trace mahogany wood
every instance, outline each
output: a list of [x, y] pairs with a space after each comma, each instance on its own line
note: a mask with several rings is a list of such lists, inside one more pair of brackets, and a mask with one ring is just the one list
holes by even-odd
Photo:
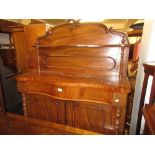
[[28, 59], [28, 72], [31, 72], [36, 71], [37, 67], [37, 60], [38, 60], [36, 51], [34, 47], [32, 46], [35, 44], [37, 37], [44, 35], [46, 31], [46, 25], [44, 24], [31, 24], [29, 25], [28, 25], [24, 27], [25, 37], [27, 45], [28, 57], [27, 55]]
[[37, 67], [37, 58], [35, 50], [32, 46], [34, 45], [37, 37], [42, 35], [44, 34], [46, 29], [46, 25], [44, 24], [29, 24], [31, 25], [23, 26], [15, 26], [11, 28], [11, 30], [16, 51], [16, 55], [17, 67], [18, 71], [22, 71], [22, 73], [28, 72], [28, 70], [30, 71]]
[[97, 23], [82, 23], [74, 22], [57, 26], [48, 31], [44, 36], [38, 38], [34, 47], [36, 48], [37, 62], [36, 70], [17, 76], [18, 90], [26, 95], [25, 102], [23, 102], [25, 108], [26, 118], [34, 118], [71, 126], [78, 128], [106, 134], [124, 134], [124, 129], [126, 112], [127, 96], [130, 91], [130, 85], [127, 76], [127, 66], [129, 46], [127, 37], [125, 34], [117, 32], [107, 28], [105, 25]]
[[11, 28], [9, 27], [14, 26], [21, 26], [22, 24], [10, 21], [2, 19], [0, 19], [0, 32], [5, 32], [10, 33], [11, 32]]
[[8, 113], [5, 114], [7, 115], [2, 115], [4, 114], [0, 112], [0, 134], [3, 135], [99, 135], [99, 133], [93, 132], [86, 130], [76, 128], [59, 124], [40, 120], [39, 119], [29, 118], [26, 119], [22, 116], [14, 114]]
[[20, 72], [27, 72], [28, 65], [27, 60], [27, 52], [26, 43], [24, 35], [24, 28], [23, 26], [19, 26], [17, 27], [13, 27], [12, 30], [13, 41], [14, 41], [16, 51], [16, 55], [17, 69]]

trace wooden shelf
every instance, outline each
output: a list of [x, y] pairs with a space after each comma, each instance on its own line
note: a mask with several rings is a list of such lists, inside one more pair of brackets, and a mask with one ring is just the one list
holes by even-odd
[[35, 45], [32, 47], [45, 48], [59, 48], [72, 47], [76, 47], [79, 48], [77, 47], [82, 48], [96, 48], [111, 47], [130, 47], [130, 44], [105, 44], [95, 45], [97, 44], [85, 45], [80, 44], [78, 45], [61, 45], [57, 46], [47, 45]]

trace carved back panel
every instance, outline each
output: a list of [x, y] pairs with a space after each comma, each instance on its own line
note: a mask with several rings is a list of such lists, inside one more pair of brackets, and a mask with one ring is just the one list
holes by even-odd
[[97, 23], [82, 23], [74, 22], [72, 23], [68, 23], [56, 26], [47, 32], [45, 36], [38, 38], [35, 45], [37, 51], [38, 59], [38, 71], [43, 72], [63, 74], [69, 75], [97, 77], [106, 77], [110, 76], [116, 79], [121, 79], [126, 76], [127, 72], [127, 63], [128, 57], [129, 45], [127, 37], [124, 33], [117, 32], [111, 29], [112, 28], [108, 29], [105, 25]]

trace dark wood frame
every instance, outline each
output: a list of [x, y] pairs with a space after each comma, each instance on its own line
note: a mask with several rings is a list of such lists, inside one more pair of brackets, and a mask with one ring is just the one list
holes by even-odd
[[147, 87], [149, 76], [153, 76], [153, 79], [151, 89], [149, 101], [148, 105], [149, 104], [154, 104], [155, 100], [155, 62], [145, 62], [147, 63], [143, 63], [144, 71], [145, 74], [144, 75], [143, 85], [142, 88], [140, 101], [138, 114], [137, 125], [136, 134], [140, 134], [141, 123], [142, 115], [142, 109], [144, 106], [145, 97], [146, 93]]

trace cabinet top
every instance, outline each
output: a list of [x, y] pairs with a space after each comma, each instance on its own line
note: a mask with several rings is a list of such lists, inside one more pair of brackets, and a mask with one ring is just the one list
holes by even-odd
[[53, 72], [54, 73], [49, 73], [43, 72], [45, 73], [41, 73], [37, 72], [39, 73], [27, 73], [20, 75], [19, 75], [16, 77], [17, 81], [24, 82], [33, 82], [45, 84], [49, 84], [61, 86], [86, 87], [100, 88], [109, 89], [116, 92], [123, 93], [129, 93], [131, 89], [130, 83], [129, 82], [127, 78], [122, 81], [119, 81], [113, 77], [109, 78], [109, 76], [103, 77], [105, 78], [99, 77], [79, 76], [71, 75], [65, 75]]

